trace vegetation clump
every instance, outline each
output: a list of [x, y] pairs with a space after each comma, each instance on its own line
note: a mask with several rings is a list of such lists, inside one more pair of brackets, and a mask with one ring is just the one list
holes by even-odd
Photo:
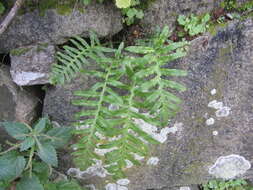
[[233, 180], [226, 180], [228, 181], [220, 180], [212, 180], [207, 183], [208, 184], [203, 185], [203, 190], [253, 190], [253, 187], [247, 183], [248, 182], [242, 179], [235, 179]]
[[[160, 143], [137, 122], [142, 121], [148, 124], [162, 127], [167, 126], [170, 118], [175, 115], [180, 108], [181, 99], [172, 93], [176, 91], [185, 91], [186, 89], [183, 85], [172, 80], [171, 77], [186, 76], [186, 71], [169, 68], [168, 63], [186, 55], [185, 48], [188, 42], [175, 42], [168, 41], [169, 31], [166, 26], [163, 30], [143, 46], [130, 46], [125, 48], [122, 42], [117, 49], [103, 47], [95, 35], [91, 33], [91, 42], [89, 45], [83, 38], [77, 37], [71, 40], [74, 46], [63, 46], [64, 52], [58, 52], [58, 59], [60, 63], [53, 66], [52, 71], [51, 80], [52, 84], [63, 84], [72, 80], [80, 72], [85, 75], [97, 78], [97, 82], [88, 89], [74, 92], [77, 98], [72, 103], [77, 106], [83, 107], [82, 111], [76, 114], [75, 133], [79, 138], [78, 142], [73, 146], [76, 150], [73, 154], [77, 165], [82, 169], [86, 169], [98, 160], [102, 160], [106, 166], [105, 169], [116, 179], [125, 177], [124, 171], [127, 166], [127, 161], [131, 161], [135, 166], [140, 164], [135, 155], [147, 157], [149, 151], [148, 144], [156, 144]], [[86, 69], [90, 65], [97, 65], [97, 69]], [[129, 52], [126, 56], [124, 52]], [[100, 154], [100, 150], [105, 153]]]
[[51, 181], [50, 177], [52, 173], [53, 167], [57, 167], [58, 163], [56, 149], [57, 149], [65, 145], [70, 139], [72, 129], [65, 127], [54, 127], [52, 123], [46, 118], [42, 118], [32, 127], [24, 123], [10, 122], [1, 122], [0, 125], [5, 127], [6, 132], [16, 141], [15, 143], [7, 142], [10, 148], [0, 153], [0, 190], [14, 189], [17, 190], [29, 190], [27, 189], [36, 190], [81, 190], [80, 186], [75, 181], [63, 180], [56, 182]]

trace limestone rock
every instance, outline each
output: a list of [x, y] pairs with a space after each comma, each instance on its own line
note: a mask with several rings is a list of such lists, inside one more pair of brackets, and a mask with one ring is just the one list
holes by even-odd
[[[2, 66], [0, 68], [0, 121], [13, 121], [24, 122], [29, 124], [34, 121], [34, 120], [37, 115], [37, 110], [39, 103], [38, 99], [32, 94], [29, 92], [20, 88], [12, 82], [8, 67]], [[5, 138], [6, 140], [7, 136], [5, 132], [4, 134], [3, 128], [0, 127], [0, 137], [1, 143]]]
[[[189, 89], [180, 95], [184, 101], [181, 112], [171, 121], [170, 126], [178, 129], [173, 133], [168, 133], [168, 137], [167, 141], [159, 146], [149, 148], [152, 152], [151, 157], [157, 157], [160, 161], [155, 165], [147, 165], [147, 160], [143, 161], [142, 167], [135, 167], [128, 169], [127, 175], [130, 182], [126, 187], [131, 190], [164, 189], [174, 189], [171, 187], [182, 187], [197, 184], [202, 184], [219, 174], [212, 175], [212, 168], [217, 168], [217, 160], [230, 155], [238, 155], [241, 161], [222, 162], [226, 169], [241, 170], [232, 173], [236, 177], [253, 178], [253, 170], [250, 166], [253, 162], [253, 90], [252, 86], [253, 82], [253, 21], [249, 18], [248, 20], [231, 23], [225, 28], [221, 28], [215, 36], [203, 36], [192, 41], [190, 51], [186, 57], [173, 63], [168, 64], [170, 67], [188, 70], [188, 76], [177, 80], [184, 83]], [[44, 108], [44, 113], [48, 113], [53, 119], [63, 123], [70, 123], [73, 119], [72, 115], [80, 108], [71, 106], [72, 92], [77, 89], [84, 88], [90, 85], [91, 80], [85, 78], [76, 80], [71, 84], [64, 87], [57, 87], [48, 90]], [[98, 190], [106, 187], [105, 179], [98, 178], [93, 181], [89, 179], [84, 182], [89, 184], [95, 184]], [[212, 125], [207, 125], [206, 121], [213, 117]], [[220, 171], [220, 167], [214, 171]], [[70, 168], [65, 168], [66, 171]]]
[[55, 50], [54, 46], [45, 44], [37, 44], [39, 45], [32, 46], [28, 46], [12, 50], [10, 55], [11, 59], [11, 75], [15, 83], [20, 86], [44, 84], [49, 83], [49, 75], [51, 70], [51, 66], [55, 61]]
[[52, 9], [47, 10], [44, 16], [40, 15], [38, 10], [21, 15], [17, 16], [5, 32], [0, 38], [0, 52], [7, 52], [12, 49], [33, 44], [41, 43], [60, 44], [64, 43], [70, 37], [77, 35], [82, 35], [88, 37], [89, 31], [93, 30], [97, 33], [99, 37], [103, 37], [108, 35], [112, 35], [118, 32], [122, 29], [122, 20], [121, 16], [120, 11], [116, 9], [112, 2], [110, 3], [101, 4], [97, 3], [93, 3], [85, 8], [84, 12], [81, 12], [75, 8], [72, 13], [67, 15], [62, 15], [58, 14], [56, 10]]
[[72, 101], [74, 97], [73, 92], [77, 90], [88, 88], [92, 82], [92, 80], [87, 77], [83, 76], [78, 77], [80, 78], [75, 79], [70, 83], [63, 86], [50, 87], [46, 92], [46, 95], [44, 101], [43, 114], [49, 115], [52, 119], [53, 120], [59, 122], [59, 123], [64, 125], [68, 125], [75, 121], [74, 118], [74, 114], [82, 109], [77, 106], [75, 106], [71, 104], [71, 100]]

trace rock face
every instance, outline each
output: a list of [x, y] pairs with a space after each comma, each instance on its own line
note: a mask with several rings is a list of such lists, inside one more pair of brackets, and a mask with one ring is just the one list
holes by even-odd
[[88, 88], [91, 84], [92, 80], [87, 77], [83, 76], [80, 76], [80, 77], [74, 80], [69, 84], [67, 84], [63, 86], [51, 87], [47, 90], [44, 102], [43, 114], [48, 114], [52, 119], [53, 120], [58, 122], [61, 124], [68, 125], [75, 121], [73, 115], [77, 112], [81, 110], [82, 109], [78, 107], [71, 104], [71, 99], [72, 101], [74, 97], [73, 92], [77, 90]]
[[118, 32], [122, 29], [121, 15], [119, 11], [114, 7], [112, 3], [102, 4], [94, 3], [89, 6], [82, 12], [75, 10], [69, 15], [62, 15], [58, 14], [56, 10], [53, 9], [47, 10], [44, 16], [41, 16], [38, 11], [27, 13], [23, 15], [17, 16], [8, 28], [6, 32], [0, 37], [0, 52], [7, 52], [12, 49], [33, 44], [36, 44], [40, 42], [44, 43], [59, 44], [66, 42], [67, 38], [71, 37], [75, 35], [82, 35], [87, 37], [90, 30], [94, 30], [100, 38], [108, 35], [112, 35]]
[[[190, 13], [197, 14], [197, 15], [209, 12], [216, 8], [220, 7], [220, 3], [224, 1], [222, 0], [170, 0], [155, 0], [151, 5], [144, 13], [145, 15], [141, 22], [143, 24], [147, 31], [155, 31], [158, 25], [161, 28], [166, 25], [168, 25], [171, 29], [175, 26], [174, 24], [180, 14], [187, 15], [192, 14]], [[238, 4], [248, 1], [246, 0], [238, 0], [236, 1]]]
[[51, 70], [51, 66], [55, 61], [55, 50], [54, 46], [45, 44], [42, 45], [28, 46], [21, 48], [16, 49], [11, 51], [10, 58], [11, 56], [11, 75], [15, 83], [20, 86], [31, 85], [44, 84], [49, 83], [49, 75]]
[[[192, 46], [187, 57], [169, 65], [173, 67], [184, 69], [189, 71], [188, 77], [180, 80], [188, 87], [188, 91], [180, 95], [184, 100], [181, 113], [171, 122], [171, 126], [178, 130], [168, 135], [168, 140], [163, 144], [154, 148], [151, 147], [154, 162], [145, 161], [141, 167], [128, 169], [128, 178], [130, 182], [125, 188], [133, 190], [145, 190], [152, 189], [156, 190], [169, 189], [174, 189], [171, 187], [183, 187], [192, 184], [201, 184], [210, 179], [218, 176], [227, 179], [238, 177], [253, 178], [253, 170], [251, 166], [253, 162], [253, 87], [253, 21], [250, 19], [246, 21], [228, 24], [228, 27], [219, 30], [215, 36], [203, 36], [192, 41]], [[44, 111], [61, 123], [68, 123], [72, 121], [73, 112], [79, 109], [70, 105], [70, 99], [72, 98], [71, 91], [89, 86], [89, 80], [86, 79], [76, 80], [73, 84], [65, 86], [49, 89], [46, 96]], [[102, 189], [106, 186], [104, 182], [96, 182], [97, 189]], [[107, 184], [107, 186], [116, 186], [116, 184]], [[89, 184], [93, 181], [85, 181]]]
[[[34, 120], [37, 115], [37, 109], [39, 102], [37, 98], [29, 92], [25, 90], [20, 89], [16, 84], [12, 82], [8, 67], [2, 66], [0, 68], [0, 121], [6, 120], [9, 121], [17, 121], [21, 122], [30, 123]], [[6, 137], [7, 139], [7, 135], [4, 133], [2, 128], [0, 128], [0, 137], [1, 143]]]

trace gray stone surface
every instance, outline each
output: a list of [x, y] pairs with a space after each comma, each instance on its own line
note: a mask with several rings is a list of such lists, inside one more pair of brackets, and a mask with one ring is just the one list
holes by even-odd
[[63, 86], [49, 87], [46, 92], [46, 95], [44, 100], [43, 115], [48, 114], [52, 119], [53, 120], [58, 122], [61, 124], [68, 125], [75, 121], [73, 114], [81, 110], [81, 107], [71, 105], [71, 100], [75, 99], [74, 98], [73, 91], [87, 88], [93, 83], [91, 79], [85, 76], [81, 76], [76, 79], [72, 80], [72, 82]]
[[[144, 17], [141, 21], [141, 22], [144, 26], [145, 29], [150, 32], [155, 30], [158, 27], [162, 28], [166, 25], [168, 25], [172, 30], [175, 25], [174, 24], [180, 14], [187, 15], [192, 14], [190, 13], [197, 14], [197, 15], [210, 12], [214, 9], [220, 7], [220, 3], [224, 0], [155, 0], [148, 9], [144, 11], [145, 16]], [[246, 0], [237, 0], [237, 3], [242, 3], [248, 1]]]
[[[185, 100], [181, 111], [176, 118], [171, 121], [171, 127], [177, 125], [179, 130], [175, 134], [170, 133], [167, 141], [159, 146], [151, 147], [152, 156], [160, 158], [157, 165], [146, 165], [144, 161], [142, 166], [128, 169], [127, 175], [130, 183], [127, 187], [131, 190], [169, 189], [173, 187], [178, 187], [187, 186], [191, 184], [202, 184], [215, 177], [208, 172], [220, 157], [231, 155], [238, 155], [244, 158], [247, 162], [230, 162], [229, 166], [226, 170], [238, 168], [245, 170], [235, 177], [253, 178], [253, 168], [244, 167], [243, 164], [248, 163], [253, 163], [253, 149], [252, 145], [253, 139], [253, 54], [253, 23], [252, 19], [231, 23], [225, 28], [221, 28], [214, 37], [206, 35], [192, 41], [192, 45], [188, 56], [181, 60], [170, 64], [171, 67], [185, 69], [189, 71], [188, 77], [181, 79], [176, 79], [185, 83], [189, 90], [179, 95]], [[84, 78], [64, 87], [57, 87], [48, 90], [45, 103], [44, 113], [49, 113], [53, 119], [63, 123], [73, 122], [72, 113], [80, 108], [71, 106], [70, 101], [72, 97], [71, 91], [89, 86], [90, 80]], [[100, 183], [99, 179], [93, 180], [86, 181], [87, 184], [96, 183], [98, 189], [103, 189], [105, 185], [104, 181]], [[206, 121], [212, 117], [215, 123], [206, 125]]]
[[87, 37], [90, 30], [95, 30], [98, 34], [98, 36], [103, 37], [108, 35], [112, 35], [118, 32], [122, 29], [122, 20], [120, 12], [115, 8], [112, 3], [98, 4], [100, 3], [93, 3], [86, 7], [85, 11], [81, 12], [77, 10], [73, 10], [72, 14], [66, 15], [59, 15], [56, 10], [51, 9], [46, 11], [44, 16], [39, 15], [39, 11], [36, 11], [22, 15], [17, 16], [5, 32], [0, 38], [0, 52], [7, 52], [12, 49], [19, 47], [33, 44], [37, 44], [39, 42], [48, 42], [54, 44], [60, 44], [66, 41], [69, 37], [76, 35], [82, 35]]
[[[0, 66], [0, 121], [15, 121], [24, 122], [29, 124], [34, 121], [37, 115], [37, 110], [39, 103], [38, 99], [32, 94], [29, 92], [25, 90], [23, 90], [13, 83], [9, 72], [9, 68], [5, 66], [1, 65]], [[7, 137], [2, 128], [0, 128], [0, 142], [3, 142]]]
[[11, 75], [14, 82], [19, 86], [32, 85], [44, 84], [49, 83], [49, 77], [51, 69], [51, 64], [55, 63], [55, 50], [54, 46], [45, 44], [40, 44], [33, 46], [28, 46], [13, 50], [11, 51], [14, 52], [10, 54], [11, 60]]

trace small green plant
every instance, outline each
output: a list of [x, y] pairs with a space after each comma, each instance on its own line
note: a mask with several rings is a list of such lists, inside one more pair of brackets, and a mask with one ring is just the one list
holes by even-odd
[[241, 179], [236, 179], [234, 180], [230, 180], [226, 181], [222, 180], [212, 180], [210, 181], [206, 184], [203, 187], [204, 190], [253, 190], [253, 187], [248, 185], [248, 184], [245, 180]]
[[232, 10], [237, 8], [237, 0], [225, 0], [221, 3], [221, 7], [222, 7], [226, 10]]
[[[70, 81], [79, 73], [95, 78], [97, 82], [89, 89], [73, 92], [78, 98], [73, 100], [73, 104], [80, 107], [83, 107], [82, 111], [76, 114], [77, 122], [74, 124], [77, 129], [74, 133], [79, 136], [79, 141], [73, 146], [76, 150], [73, 154], [75, 158], [75, 162], [81, 169], [85, 169], [94, 164], [96, 160], [102, 160], [106, 166], [106, 170], [116, 179], [124, 177], [124, 171], [127, 166], [127, 161], [131, 161], [135, 166], [141, 163], [135, 158], [135, 154], [146, 157], [149, 152], [148, 144], [157, 144], [159, 142], [140, 126], [137, 121], [144, 121], [149, 124], [162, 127], [167, 126], [169, 120], [180, 108], [181, 99], [173, 94], [176, 91], [183, 91], [187, 89], [184, 86], [177, 82], [171, 80], [171, 77], [182, 76], [186, 76], [186, 71], [168, 68], [168, 63], [186, 55], [185, 48], [188, 42], [175, 42], [168, 41], [169, 31], [166, 26], [162, 31], [149, 41], [146, 46], [132, 46], [124, 48], [124, 44], [122, 42], [117, 49], [103, 47], [95, 35], [91, 34], [90, 45], [84, 39], [77, 37], [71, 40], [74, 46], [63, 46], [64, 52], [58, 52], [58, 59], [60, 63], [53, 66], [52, 70], [51, 81], [54, 84], [63, 84]], [[97, 65], [92, 69], [84, 69], [90, 65]], [[105, 154], [97, 153], [100, 149], [105, 149]], [[128, 55], [123, 54], [127, 51]]]
[[0, 2], [0, 15], [4, 13], [5, 9], [4, 5]]
[[14, 143], [7, 142], [10, 148], [0, 153], [0, 190], [5, 190], [15, 187], [16, 190], [29, 190], [27, 189], [36, 190], [82, 190], [75, 181], [67, 181], [63, 180], [56, 183], [50, 182], [49, 178], [52, 172], [52, 167], [57, 167], [58, 163], [56, 149], [61, 147], [67, 143], [71, 136], [71, 128], [63, 127], [53, 127], [52, 123], [46, 118], [42, 118], [37, 122], [33, 128], [27, 124], [14, 122], [1, 122], [0, 125], [4, 127], [7, 133], [17, 141]]
[[192, 14], [188, 17], [187, 17], [183, 15], [179, 15], [178, 19], [177, 20], [178, 24], [184, 27], [184, 31], [191, 36], [193, 36], [206, 32], [209, 26], [208, 23], [210, 20], [210, 14], [206, 13], [203, 17], [199, 17], [195, 16]]

